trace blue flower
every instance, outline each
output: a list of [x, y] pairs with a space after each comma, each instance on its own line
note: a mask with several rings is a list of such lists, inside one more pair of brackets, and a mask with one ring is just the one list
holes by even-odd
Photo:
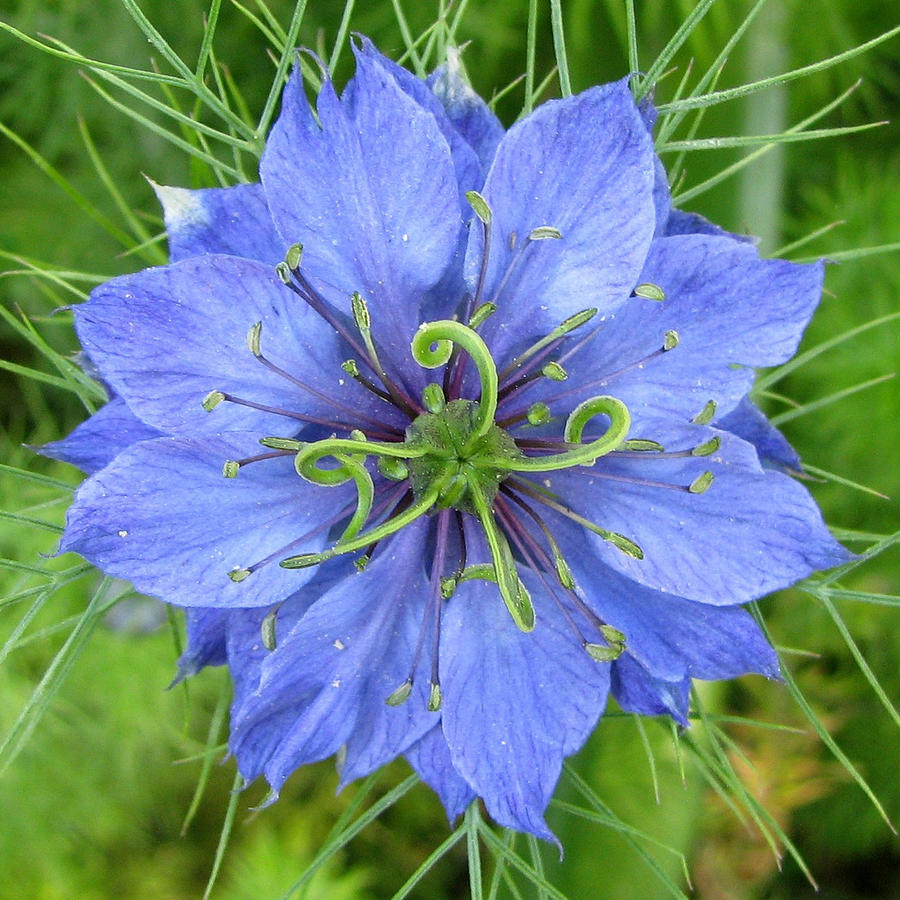
[[690, 679], [726, 679], [751, 671], [778, 678], [778, 659], [743, 604], [846, 559], [805, 489], [784, 473], [799, 464], [791, 448], [747, 399], [756, 368], [788, 360], [821, 294], [822, 266], [761, 259], [751, 243], [674, 208], [650, 136], [654, 111], [635, 107], [626, 80], [545, 104], [506, 132], [450, 64], [423, 82], [361, 42], [355, 76], [340, 97], [326, 79], [313, 113], [295, 72], [261, 162], [261, 184], [195, 191], [159, 186], [173, 262], [105, 283], [75, 313], [77, 335], [114, 399], [65, 440], [44, 449], [92, 473], [76, 494], [61, 546], [187, 612], [188, 642], [178, 677], [227, 661], [236, 686], [229, 745], [245, 778], [265, 777], [275, 793], [296, 767], [340, 752], [342, 785], [403, 754], [455, 817], [477, 795], [499, 824], [553, 839], [543, 816], [566, 756], [580, 749], [613, 694], [625, 710], [687, 722]]

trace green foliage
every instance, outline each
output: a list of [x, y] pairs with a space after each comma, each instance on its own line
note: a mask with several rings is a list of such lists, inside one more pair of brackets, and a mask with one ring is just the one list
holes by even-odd
[[[896, 380], [899, 219], [897, 125], [874, 128], [897, 104], [896, 23], [881, 0], [825, 0], [813, 18], [800, 0], [644, 3], [627, 0], [475, 0], [369, 3], [278, 0], [102, 0], [11, 0], [0, 24], [0, 155], [6, 188], [0, 214], [3, 410], [0, 444], [0, 809], [0, 881], [26, 897], [202, 896], [215, 861], [221, 864], [212, 897], [457, 897], [471, 888], [472, 897], [683, 896], [686, 867], [701, 896], [795, 896], [809, 877], [840, 897], [865, 896], [864, 871], [889, 895], [891, 832], [882, 818], [898, 812], [896, 715], [888, 699], [899, 691], [891, 614], [900, 601], [896, 533], [900, 476], [895, 460], [900, 406]], [[866, 562], [759, 604], [791, 676], [788, 686], [752, 680], [697, 688], [698, 723], [682, 737], [667, 725], [611, 713], [564, 776], [551, 815], [568, 853], [564, 863], [531, 840], [492, 830], [474, 806], [456, 830], [448, 829], [438, 803], [399, 764], [334, 798], [335, 776], [328, 762], [296, 773], [276, 805], [258, 813], [259, 787], [232, 795], [233, 768], [221, 765], [227, 687], [216, 669], [166, 693], [178, 650], [156, 604], [98, 576], [74, 557], [51, 557], [78, 474], [24, 448], [62, 436], [105, 398], [69, 357], [76, 347], [66, 306], [111, 275], [166, 261], [161, 219], [143, 172], [162, 183], [195, 187], [250, 180], [296, 44], [312, 47], [341, 82], [351, 71], [347, 34], [368, 33], [383, 50], [423, 74], [440, 61], [447, 45], [472, 43], [463, 57], [470, 79], [508, 124], [544, 99], [638, 70], [637, 93], [653, 93], [662, 113], [656, 137], [682, 203], [795, 258], [831, 257], [825, 300], [804, 341], [800, 363], [762, 376], [757, 392], [807, 462], [811, 488], [830, 522]], [[785, 848], [790, 861], [778, 876], [775, 856]], [[320, 74], [302, 57], [312, 89]]]

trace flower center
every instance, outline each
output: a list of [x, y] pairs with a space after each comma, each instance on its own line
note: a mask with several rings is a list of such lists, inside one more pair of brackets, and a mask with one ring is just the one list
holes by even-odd
[[425, 449], [424, 455], [409, 460], [409, 479], [414, 498], [420, 499], [431, 491], [437, 481], [443, 485], [435, 505], [437, 509], [453, 508], [475, 515], [477, 511], [472, 496], [477, 492], [489, 503], [493, 502], [502, 481], [509, 475], [509, 471], [495, 468], [493, 462], [498, 459], [507, 462], [525, 457], [513, 438], [494, 423], [481, 435], [477, 429], [481, 409], [477, 402], [458, 399], [445, 404], [439, 411], [421, 414], [411, 423], [406, 432], [407, 444]]

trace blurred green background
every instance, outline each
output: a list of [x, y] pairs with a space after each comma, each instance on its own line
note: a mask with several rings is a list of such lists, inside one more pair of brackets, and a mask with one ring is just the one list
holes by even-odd
[[[232, 764], [215, 765], [195, 818], [182, 836], [180, 829], [194, 792], [211, 720], [226, 688], [222, 670], [208, 670], [185, 687], [166, 692], [177, 651], [170, 627], [144, 627], [148, 609], [137, 604], [95, 631], [26, 745], [0, 782], [0, 898], [177, 898], [203, 895], [233, 780]], [[61, 188], [14, 141], [0, 138], [1, 299], [6, 310], [25, 313], [56, 352], [76, 350], [69, 316], [52, 312], [71, 297], [20, 271], [17, 255], [106, 276], [143, 266], [82, 210], [82, 199], [122, 228], [125, 223], [90, 158], [94, 148], [127, 203], [154, 234], [160, 230], [158, 209], [142, 173], [169, 185], [202, 186], [210, 177], [183, 153], [108, 106], [76, 68], [0, 33], [0, 120], [80, 192], [81, 200]], [[804, 856], [826, 898], [900, 897], [896, 842], [873, 806], [816, 736], [783, 686], [748, 677], [734, 684], [703, 687], [708, 709], [792, 727], [790, 731], [728, 725], [731, 764]], [[793, 259], [900, 241], [900, 130], [890, 125], [840, 139], [785, 145], [686, 204], [730, 229], [761, 235], [763, 252], [773, 252], [835, 222], [833, 228], [795, 252]], [[657, 770], [658, 802], [644, 741], [630, 717], [609, 717], [576, 760], [576, 767], [620, 818], [686, 854], [697, 896], [705, 898], [797, 897], [813, 893], [794, 860], [778, 862], [755, 828], [741, 821], [689, 762], [681, 774], [667, 725], [649, 721], [644, 728]], [[62, 523], [67, 496], [51, 486], [0, 473], [0, 556], [11, 561], [0, 574], [0, 635], [16, 644], [0, 670], [0, 734], [11, 726], [96, 586], [94, 575], [76, 577], [33, 610], [43, 576], [28, 569], [73, 565], [41, 558], [56, 546], [53, 530], [7, 518], [10, 511], [45, 523]], [[795, 589], [761, 603], [767, 620], [808, 700], [895, 819], [900, 809], [896, 731], [825, 607]], [[352, 793], [336, 798], [333, 765], [328, 761], [295, 774], [275, 807], [251, 813], [265, 791], [256, 785], [241, 799], [231, 841], [213, 897], [280, 897], [309, 862]], [[900, 95], [898, 38], [836, 68], [708, 112], [698, 136], [775, 133], [810, 115], [862, 77], [860, 88], [817, 127], [851, 125], [896, 117]], [[898, 24], [896, 5], [878, 0], [771, 0], [729, 58], [718, 87], [740, 84], [845, 51]], [[784, 430], [807, 462], [895, 498], [900, 497], [900, 390], [887, 380], [785, 423]], [[421, 785], [364, 832], [316, 878], [308, 897], [387, 898], [448, 834], [439, 802]], [[3, 389], [0, 461], [76, 485], [78, 472], [34, 457], [24, 446], [60, 437], [85, 417], [85, 409], [70, 392], [20, 374], [15, 366], [54, 370], [7, 320], [0, 325]], [[619, 834], [554, 810], [551, 820], [567, 849], [566, 862], [544, 858], [550, 880], [571, 897], [650, 898], [667, 895], [649, 866]], [[0, 0], [0, 18], [30, 35], [49, 34], [98, 59], [144, 68], [155, 53], [116, 0]], [[831, 349], [776, 384], [763, 403], [775, 415], [895, 371], [900, 351], [897, 319]], [[897, 253], [877, 253], [829, 267], [826, 298], [803, 343], [805, 349], [900, 308]], [[488, 99], [524, 70], [527, 0], [471, 0], [459, 29], [469, 77]], [[573, 89], [620, 77], [627, 71], [624, 3], [614, 0], [569, 0], [563, 4]], [[258, 29], [228, 0], [222, 6], [215, 53], [255, 113], [261, 108], [275, 70]], [[837, 608], [887, 696], [897, 697], [898, 638], [890, 605], [847, 600]], [[695, 75], [706, 70], [753, 4], [741, 0], [720, 0], [691, 35], [656, 94], [665, 103], [693, 59]], [[831, 525], [880, 535], [898, 530], [898, 504], [837, 482], [810, 484]], [[140, 7], [184, 59], [195, 60], [207, 4], [198, 0], [144, 0]], [[646, 68], [696, 4], [685, 0], [636, 2], [641, 66]], [[394, 2], [357, 3], [350, 25], [396, 59], [404, 50]], [[900, 590], [896, 547], [853, 573], [843, 587], [897, 598]], [[457, 898], [468, 890], [463, 847], [434, 868], [413, 896]], [[330, 48], [345, 6], [336, 0], [310, 0], [299, 43]], [[691, 188], [748, 153], [739, 149], [688, 154], [680, 192]], [[543, 76], [554, 64], [548, 2], [540, 2], [537, 72]], [[414, 35], [434, 21], [438, 4], [408, 0], [401, 5]], [[509, 125], [523, 106], [521, 83], [499, 99], [497, 113]], [[642, 843], [659, 866], [679, 878], [678, 858]], [[266, 7], [284, 25], [294, 3], [268, 0]], [[383, 775], [387, 787], [409, 774], [397, 763]], [[349, 75], [349, 54], [344, 53], [337, 80]]]

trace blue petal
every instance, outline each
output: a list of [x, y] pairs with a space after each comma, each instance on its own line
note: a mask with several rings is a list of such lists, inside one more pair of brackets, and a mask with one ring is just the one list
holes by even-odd
[[352, 108], [359, 102], [371, 102], [365, 94], [357, 101], [357, 86], [375, 77], [374, 70], [379, 69], [391, 77], [401, 89], [434, 118], [451, 151], [458, 184], [461, 204], [465, 202], [464, 192], [482, 187], [486, 166], [483, 170], [475, 150], [461, 132], [455, 126], [441, 102], [425, 82], [408, 70], [390, 60], [379, 52], [369, 39], [362, 37], [360, 47], [353, 46], [357, 62], [357, 75], [348, 84], [342, 99]]
[[[484, 801], [489, 814], [500, 824], [555, 841], [542, 816], [559, 777], [563, 758], [580, 749], [605, 707], [609, 682], [609, 666], [591, 660], [539, 583], [525, 577], [534, 601], [537, 623], [533, 632], [525, 634], [516, 628], [499, 595], [496, 585], [480, 581], [463, 583], [445, 608], [442, 621], [440, 670], [443, 695], [443, 729], [454, 767]], [[470, 552], [483, 542], [475, 539], [468, 541]]]
[[[553, 397], [575, 385], [569, 403], [600, 393], [613, 394], [628, 405], [634, 419], [663, 415], [691, 418], [711, 399], [716, 401], [720, 415], [730, 411], [749, 390], [755, 374], [747, 367], [777, 365], [791, 357], [820, 298], [823, 272], [821, 264], [800, 265], [780, 260], [761, 260], [753, 247], [727, 238], [692, 235], [654, 240], [640, 280], [661, 286], [667, 297], [661, 302], [634, 297], [607, 319], [595, 337], [564, 363], [570, 379], [562, 386], [544, 382], [535, 393], [552, 405]], [[680, 341], [675, 349], [660, 355], [665, 331], [676, 330]]]
[[[223, 460], [245, 458], [260, 448], [253, 435], [235, 434], [195, 440], [166, 438], [134, 444], [79, 488], [70, 509], [59, 551], [76, 551], [110, 575], [129, 579], [138, 590], [178, 605], [222, 608], [272, 605], [292, 593], [312, 577], [312, 570], [284, 570], [274, 561], [239, 583], [232, 582], [227, 573], [259, 562], [319, 526], [327, 518], [322, 509], [338, 511], [350, 502], [353, 492], [348, 485], [328, 489], [308, 483], [295, 474], [291, 457], [264, 461], [244, 467], [235, 479], [222, 478]], [[325, 546], [327, 533], [320, 531], [283, 554], [318, 551]]]
[[287, 242], [301, 242], [304, 247], [302, 267], [307, 277], [335, 308], [348, 311], [350, 294], [358, 290], [370, 304], [375, 337], [391, 350], [391, 359], [402, 364], [409, 361], [409, 342], [419, 324], [418, 307], [420, 296], [439, 280], [456, 249], [460, 223], [458, 189], [450, 150], [433, 115], [404, 92], [390, 74], [370, 62], [358, 68], [350, 102], [342, 103], [327, 79], [319, 95], [316, 121], [306, 99], [299, 67], [292, 76], [283, 94], [281, 115], [269, 136], [260, 172], [276, 225]]
[[395, 536], [373, 559], [362, 573], [350, 576], [315, 602], [287, 637], [263, 662], [258, 691], [246, 697], [233, 717], [231, 746], [244, 776], [253, 778], [262, 771], [275, 791], [298, 766], [327, 757], [347, 742], [344, 781], [363, 775], [402, 753], [436, 724], [437, 715], [427, 710], [428, 659], [421, 659], [412, 695], [402, 706], [388, 706], [385, 699], [409, 677], [427, 594], [422, 554], [428, 522], [421, 519]]
[[[467, 83], [463, 77], [459, 51], [454, 48], [448, 48], [447, 63], [434, 71], [427, 82], [434, 94], [440, 101], [454, 127], [476, 154], [483, 173], [488, 171], [504, 133], [503, 125], [482, 99]], [[481, 183], [473, 186], [480, 189]]]
[[229, 618], [235, 614], [233, 610], [214, 608], [193, 608], [185, 610], [186, 636], [187, 640], [185, 649], [177, 661], [177, 672], [172, 686], [197, 673], [207, 666], [224, 664], [227, 660], [226, 645], [226, 635]]
[[791, 472], [802, 472], [802, 464], [799, 456], [780, 432], [748, 398], [744, 398], [731, 412], [717, 420], [717, 427], [727, 430], [753, 445], [756, 449], [761, 462], [764, 466], [782, 469]]
[[194, 190], [156, 184], [150, 182], [163, 209], [171, 261], [206, 254], [222, 254], [248, 258], [274, 265], [284, 258], [285, 243], [276, 232], [261, 184], [242, 184], [231, 187]]
[[612, 692], [616, 700], [624, 710], [644, 715], [669, 715], [683, 726], [688, 726], [688, 713], [691, 682], [690, 677], [668, 680], [654, 677], [627, 653], [612, 664]]
[[664, 232], [665, 236], [686, 235], [694, 234], [721, 237], [727, 237], [745, 244], [753, 245], [757, 244], [757, 239], [751, 235], [746, 235], [730, 232], [711, 222], [701, 215], [694, 213], [672, 208], [665, 222]]
[[[760, 471], [745, 443], [723, 432], [721, 448], [710, 456], [665, 459], [619, 457], [613, 453], [597, 461], [592, 469], [570, 470], [550, 474], [544, 484], [580, 514], [603, 528], [628, 536], [643, 549], [644, 559], [636, 560], [590, 532], [582, 532], [604, 563], [653, 589], [716, 605], [740, 604], [796, 582], [812, 572], [843, 563], [852, 557], [831, 537], [812, 498], [804, 487], [781, 473]], [[711, 486], [702, 494], [689, 493], [685, 488], [707, 470], [715, 475]], [[669, 451], [689, 450], [697, 441], [669, 442], [665, 433], [641, 435], [660, 439]], [[694, 426], [700, 441], [710, 432]]]
[[[534, 113], [511, 128], [501, 142], [482, 192], [492, 210], [491, 243], [481, 301], [496, 301], [500, 307], [483, 329], [496, 358], [502, 360], [508, 347], [551, 329], [567, 316], [595, 305], [605, 314], [622, 304], [637, 281], [653, 233], [655, 217], [652, 194], [654, 159], [651, 142], [625, 81], [588, 90], [578, 96], [542, 104]], [[467, 277], [473, 291], [479, 280], [484, 252], [484, 230], [477, 221], [472, 226], [466, 260]], [[563, 238], [529, 241], [529, 234], [540, 225], [558, 228]]]
[[[333, 330], [260, 262], [216, 255], [187, 259], [170, 266], [149, 269], [109, 281], [94, 290], [88, 302], [75, 309], [77, 331], [82, 344], [112, 386], [144, 421], [168, 432], [211, 433], [218, 431], [258, 430], [270, 434], [294, 434], [300, 427], [295, 419], [227, 403], [208, 415], [200, 402], [211, 390], [220, 390], [248, 400], [304, 414], [348, 421], [349, 413], [338, 410], [329, 399], [386, 419], [391, 408], [342, 374], [340, 363], [348, 353]], [[249, 330], [256, 322], [262, 322], [261, 348], [268, 358], [328, 397], [317, 397], [255, 361], [245, 342]]]
[[121, 398], [115, 397], [63, 439], [36, 448], [42, 455], [72, 464], [88, 474], [93, 474], [108, 464], [118, 453], [135, 443], [160, 437], [161, 432], [138, 419]]
[[475, 793], [469, 785], [454, 769], [447, 744], [440, 725], [433, 728], [422, 738], [406, 750], [406, 757], [421, 779], [436, 792], [444, 807], [451, 826], [456, 818], [461, 815], [475, 798]]

